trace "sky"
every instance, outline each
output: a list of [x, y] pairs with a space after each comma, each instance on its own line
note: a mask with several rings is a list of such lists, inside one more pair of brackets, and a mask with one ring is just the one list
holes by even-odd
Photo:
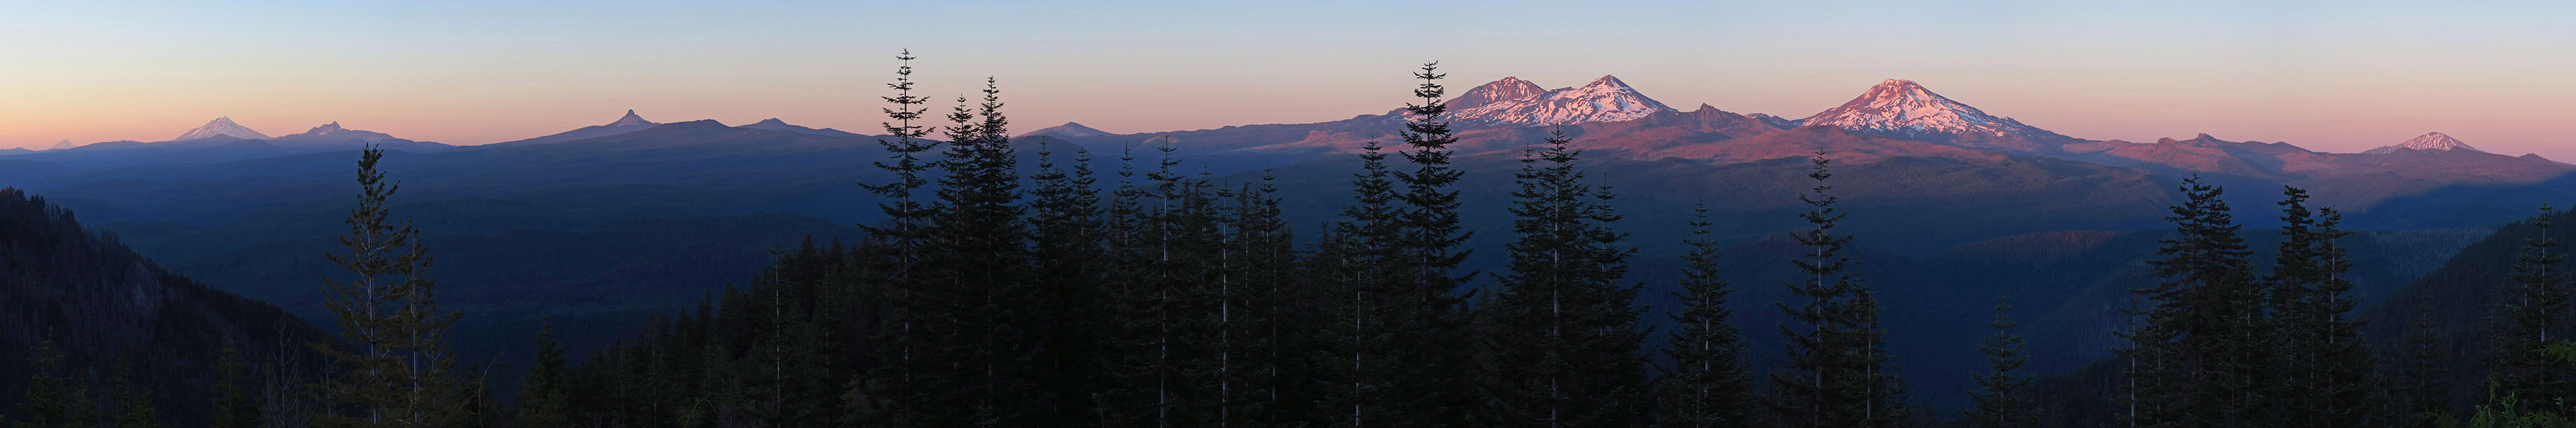
[[183, 1], [87, 2], [0, 0], [0, 147], [46, 148], [59, 141], [166, 140], [220, 115], [275, 136], [332, 122], [417, 140], [475, 145], [521, 139], [612, 121], [629, 109], [660, 122], [708, 119], [739, 125], [772, 117], [807, 126], [874, 132], [900, 50], [911, 49], [922, 91], [946, 102], [997, 78], [1017, 129], [1030, 130], [1070, 121], [1120, 133], [1325, 121], [1384, 112], [1406, 101], [1413, 67], [1439, 60], [1458, 90], [1510, 75], [1551, 87], [1575, 86], [1609, 73], [1668, 105], [1800, 118], [1840, 104], [1885, 78], [1912, 79], [1946, 96], [2028, 124], [2082, 138], [2142, 141], [2207, 133], [2229, 140], [2286, 141], [2319, 151], [2354, 152], [2439, 130], [2487, 151], [2576, 160], [2575, 6], [2567, 2], [1817, 2], [1398, 2], [598, 1]]

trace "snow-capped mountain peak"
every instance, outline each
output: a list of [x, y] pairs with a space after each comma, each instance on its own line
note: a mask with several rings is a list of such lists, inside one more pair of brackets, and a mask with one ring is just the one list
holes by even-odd
[[2482, 152], [2448, 135], [2438, 132], [2431, 132], [2398, 144], [2377, 148], [2363, 152], [2367, 154], [2387, 154], [2396, 153], [2402, 150], [2438, 151], [2461, 150]]
[[204, 139], [222, 136], [244, 139], [269, 139], [270, 137], [236, 123], [227, 117], [219, 117], [200, 127], [191, 130], [170, 141], [180, 141]]
[[48, 150], [58, 150], [78, 147], [78, 145], [74, 144], [71, 140], [66, 139], [62, 140]]
[[1500, 101], [1534, 98], [1544, 95], [1547, 91], [1543, 88], [1533, 83], [1513, 77], [1506, 77], [1471, 89], [1446, 103], [1452, 111], [1469, 109], [1486, 105]]
[[1991, 115], [1976, 108], [1944, 97], [1910, 80], [1890, 79], [1877, 84], [1861, 95], [1839, 106], [1797, 121], [1802, 126], [1832, 126], [1854, 131], [1912, 136], [1926, 134], [2013, 136], [2031, 139], [2067, 139], [2061, 135], [2022, 124], [2010, 118]]
[[305, 134], [324, 134], [346, 130], [335, 121], [308, 130]]
[[625, 115], [618, 120], [605, 126], [614, 127], [619, 127], [639, 125], [654, 125], [658, 123], [648, 121], [638, 115], [634, 110], [630, 109]]
[[1535, 84], [1509, 77], [1477, 87], [1451, 101], [1452, 118], [1461, 122], [1518, 125], [1559, 125], [1589, 122], [1606, 122], [1631, 120], [1675, 110], [1642, 94], [1613, 76], [1605, 75], [1583, 86], [1542, 91]]

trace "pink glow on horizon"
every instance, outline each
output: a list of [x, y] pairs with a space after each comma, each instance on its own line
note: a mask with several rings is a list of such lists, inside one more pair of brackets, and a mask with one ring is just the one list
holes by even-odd
[[[996, 7], [791, 1], [717, 10], [698, 5], [644, 2], [619, 6], [473, 1], [331, 8], [254, 1], [235, 4], [26, 4], [0, 25], [0, 144], [45, 149], [58, 141], [165, 140], [220, 115], [276, 136], [331, 122], [418, 140], [474, 145], [527, 138], [610, 121], [629, 108], [659, 123], [711, 118], [734, 126], [773, 117], [799, 125], [875, 133], [883, 88], [898, 48], [918, 51], [924, 91], [942, 101], [974, 90], [986, 75], [1000, 77], [1016, 127], [1027, 131], [1070, 121], [1121, 134], [1249, 124], [1318, 122], [1384, 112], [1404, 103], [1411, 66], [1442, 59], [1458, 91], [1503, 76], [1519, 76], [1552, 90], [1611, 73], [1667, 105], [1799, 118], [1841, 103], [1882, 79], [1905, 78], [1996, 115], [2075, 137], [2140, 141], [2205, 133], [2232, 140], [2286, 141], [2317, 151], [2356, 152], [2440, 130], [2488, 151], [2575, 160], [2576, 78], [2576, 29], [2558, 24], [2576, 5], [2440, 5], [2408, 3], [2242, 4], [2219, 2], [1975, 4], [1971, 5], [1651, 2], [1578, 8], [1546, 3], [1006, 4]], [[1419, 30], [1431, 16], [1443, 23], [1435, 34]]]

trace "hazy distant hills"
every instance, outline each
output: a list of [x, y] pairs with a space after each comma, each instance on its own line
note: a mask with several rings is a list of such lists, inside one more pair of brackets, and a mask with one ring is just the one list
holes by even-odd
[[[303, 133], [272, 137], [222, 117], [188, 131], [173, 139], [159, 142], [115, 141], [76, 145], [65, 142], [52, 149], [13, 154], [0, 151], [0, 161], [14, 160], [44, 162], [57, 165], [57, 170], [46, 176], [124, 167], [181, 164], [206, 164], [331, 151], [355, 150], [363, 145], [376, 144], [389, 150], [409, 152], [429, 152], [453, 149], [450, 145], [397, 138], [383, 133], [343, 128], [336, 122], [316, 127]], [[0, 179], [10, 179], [13, 174], [0, 171]]]
[[584, 127], [560, 133], [540, 137], [494, 144], [498, 146], [529, 144], [541, 144], [576, 140], [615, 135], [649, 128], [660, 124], [645, 119], [632, 110], [628, 110], [624, 116], [610, 123]]
[[856, 133], [829, 128], [823, 128], [819, 129], [789, 124], [777, 118], [770, 118], [750, 124], [738, 126], [741, 128], [782, 131], [813, 135], [844, 137], [859, 137], [865, 135]]

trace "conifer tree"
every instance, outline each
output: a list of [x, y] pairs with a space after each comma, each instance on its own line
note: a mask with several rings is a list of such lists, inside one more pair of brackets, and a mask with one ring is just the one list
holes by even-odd
[[33, 374], [30, 379], [26, 391], [16, 404], [28, 417], [23, 426], [40, 427], [68, 426], [85, 422], [78, 417], [86, 406], [86, 401], [73, 380], [66, 375], [64, 355], [50, 338], [41, 342], [35, 352], [33, 364], [29, 368]]
[[1819, 183], [1799, 199], [1813, 208], [1800, 214], [1813, 228], [1792, 233], [1793, 238], [1808, 250], [1791, 262], [1806, 274], [1800, 282], [1785, 284], [1791, 293], [1805, 300], [1795, 307], [1782, 303], [1777, 305], [1797, 326], [1781, 325], [1789, 363], [1771, 377], [1773, 385], [1767, 406], [1777, 414], [1776, 418], [1783, 426], [1842, 426], [1835, 418], [1838, 409], [1856, 405], [1857, 398], [1844, 395], [1843, 384], [1849, 381], [1849, 374], [1841, 372], [1836, 360], [1849, 345], [1840, 320], [1849, 305], [1844, 301], [1852, 287], [1845, 272], [1851, 260], [1839, 253], [1852, 238], [1837, 234], [1833, 227], [1845, 216], [1833, 207], [1838, 200], [1827, 192], [1832, 188], [1824, 183], [1831, 176], [1826, 167], [1829, 161], [1820, 153], [1809, 161], [1814, 168], [1808, 176]]
[[1791, 260], [1805, 275], [1801, 281], [1785, 284], [1791, 293], [1805, 300], [1795, 307], [1785, 303], [1775, 305], [1798, 326], [1781, 325], [1790, 362], [1771, 377], [1772, 395], [1766, 403], [1781, 424], [1791, 426], [1892, 426], [1907, 418], [1900, 403], [1901, 387], [1888, 367], [1874, 293], [1861, 283], [1861, 277], [1851, 269], [1855, 260], [1842, 253], [1854, 237], [1834, 230], [1846, 215], [1834, 207], [1840, 200], [1831, 194], [1829, 159], [1821, 151], [1809, 161], [1813, 168], [1807, 177], [1819, 183], [1799, 199], [1812, 208], [1800, 214], [1813, 228], [1792, 233], [1792, 238], [1809, 250]]
[[2267, 290], [2256, 281], [2249, 253], [2223, 197], [2223, 188], [2206, 185], [2195, 175], [2180, 185], [2187, 201], [2171, 208], [2166, 220], [2176, 225], [2176, 236], [2161, 240], [2157, 259], [2148, 262], [2162, 282], [2130, 290], [2149, 308], [2138, 309], [2143, 324], [2122, 335], [2133, 343], [2120, 353], [2135, 363], [2128, 374], [2132, 382], [2127, 422], [2139, 426], [2194, 426], [2250, 424], [2269, 417], [2257, 412], [2277, 407], [2279, 397], [2265, 394], [2270, 372], [2269, 322], [2264, 310], [2271, 301]]
[[536, 363], [524, 380], [521, 396], [521, 401], [516, 420], [521, 424], [529, 426], [570, 426], [570, 397], [567, 389], [567, 368], [561, 350], [557, 347], [553, 324], [549, 321], [542, 323], [536, 339]]
[[1458, 191], [1453, 188], [1464, 172], [1449, 165], [1454, 151], [1447, 146], [1458, 141], [1445, 118], [1444, 89], [1437, 81], [1445, 77], [1434, 62], [1425, 64], [1414, 76], [1423, 82], [1412, 92], [1420, 101], [1404, 107], [1408, 119], [1399, 135], [1406, 149], [1400, 153], [1414, 169], [1390, 174], [1399, 187], [1391, 256], [1401, 270], [1393, 280], [1403, 288], [1401, 300], [1390, 302], [1392, 328], [1401, 341], [1392, 361], [1405, 367], [1391, 378], [1396, 402], [1387, 402], [1391, 426], [1422, 426], [1461, 420], [1470, 401], [1461, 392], [1467, 388], [1463, 375], [1469, 347], [1463, 338], [1465, 301], [1458, 289], [1478, 273], [1459, 270], [1471, 251], [1460, 247], [1473, 233], [1460, 227]]
[[243, 385], [248, 382], [248, 365], [239, 354], [238, 347], [229, 343], [222, 349], [217, 366], [218, 380], [215, 386], [215, 411], [213, 428], [256, 428], [262, 426], [261, 410]]
[[1103, 237], [1101, 208], [1088, 153], [1076, 146], [1070, 171], [1057, 163], [1052, 150], [1054, 139], [1041, 137], [1039, 163], [1031, 178], [1037, 187], [1030, 202], [1029, 225], [1036, 262], [1035, 288], [1045, 303], [1035, 308], [1042, 320], [1030, 334], [1039, 340], [1033, 360], [1044, 367], [1036, 380], [1047, 392], [1048, 408], [1031, 410], [1050, 425], [1073, 425], [1091, 418], [1091, 387], [1098, 383], [1099, 328], [1106, 315], [1097, 309], [1103, 302]]
[[922, 378], [933, 363], [924, 352], [928, 307], [916, 294], [924, 292], [928, 282], [921, 278], [922, 248], [928, 238], [926, 228], [937, 213], [917, 193], [930, 182], [925, 176], [937, 161], [923, 158], [939, 145], [924, 138], [931, 132], [928, 126], [915, 124], [927, 111], [927, 97], [914, 96], [909, 61], [916, 58], [906, 49], [895, 58], [904, 63], [897, 69], [895, 81], [887, 85], [896, 95], [883, 97], [890, 106], [883, 108], [888, 120], [881, 124], [891, 140], [880, 137], [878, 142], [889, 154], [887, 160], [872, 163], [875, 167], [893, 174], [892, 182], [860, 185], [883, 200], [877, 207], [887, 218], [883, 226], [861, 224], [870, 233], [873, 245], [883, 247], [868, 263], [877, 289], [866, 292], [882, 302], [872, 324], [875, 355], [863, 382], [853, 385], [854, 395], [867, 402], [858, 408], [872, 409], [864, 420], [870, 424], [888, 426], [919, 426], [927, 422], [921, 419], [936, 380]]
[[1609, 227], [1620, 218], [1607, 204], [1607, 192], [1583, 182], [1587, 175], [1577, 162], [1580, 154], [1560, 130], [1547, 139], [1547, 146], [1522, 159], [1513, 209], [1518, 240], [1508, 244], [1510, 273], [1487, 305], [1479, 306], [1494, 327], [1482, 337], [1488, 357], [1479, 379], [1484, 396], [1478, 416], [1488, 426], [1630, 426], [1641, 422], [1644, 356], [1638, 350], [1643, 339], [1633, 302], [1637, 287], [1620, 283], [1631, 249], [1623, 245], [1624, 236]]
[[2451, 388], [2448, 369], [2443, 363], [2443, 338], [2434, 320], [2430, 289], [2418, 294], [2416, 308], [2403, 342], [2403, 352], [2407, 359], [2401, 369], [2394, 412], [2398, 426], [2429, 427], [2448, 420], [2448, 407], [2451, 402]]
[[113, 421], [115, 428], [154, 428], [159, 426], [160, 413], [154, 404], [148, 383], [139, 385], [128, 365], [119, 364], [111, 376], [111, 392], [116, 403], [118, 412]]
[[[1220, 201], [1232, 195], [1214, 188], [1204, 172], [1194, 179], [1165, 173], [1156, 192], [1166, 208], [1153, 237], [1157, 250], [1155, 274], [1156, 288], [1163, 290], [1165, 321], [1163, 357], [1170, 362], [1169, 403], [1176, 408], [1170, 421], [1177, 426], [1216, 426], [1231, 423], [1230, 417], [1257, 415], [1257, 408], [1235, 400], [1231, 393], [1243, 386], [1240, 343], [1232, 343], [1229, 308], [1238, 303], [1231, 294], [1241, 266], [1231, 259], [1235, 252], [1226, 226], [1233, 220]], [[1163, 146], [1168, 160], [1177, 147]]]
[[1257, 187], [1246, 183], [1233, 191], [1234, 203], [1226, 214], [1228, 232], [1217, 264], [1218, 306], [1215, 318], [1218, 329], [1218, 374], [1221, 384], [1216, 398], [1220, 407], [1216, 419], [1218, 426], [1276, 426], [1282, 424], [1281, 390], [1289, 388], [1280, 372], [1285, 362], [1280, 347], [1292, 330], [1280, 324], [1287, 318], [1284, 308], [1289, 281], [1295, 274], [1294, 239], [1283, 219], [1274, 179], [1266, 171]]
[[2377, 366], [2358, 332], [2362, 323], [2345, 315], [2358, 305], [2351, 281], [2342, 274], [2352, 266], [2347, 250], [2337, 242], [2351, 233], [2340, 229], [2341, 214], [2330, 207], [2311, 212], [2305, 205], [2306, 190], [2285, 186], [2283, 206], [2284, 235], [2273, 276], [2273, 314], [2284, 350], [2277, 357], [2278, 369], [2272, 370], [2279, 381], [2269, 382], [2288, 406], [2272, 413], [2288, 424], [2310, 426], [2359, 426], [2367, 423], [2373, 369]]
[[347, 254], [326, 254], [327, 258], [351, 272], [350, 280], [331, 280], [326, 307], [335, 315], [345, 340], [356, 347], [351, 351], [324, 344], [313, 345], [343, 367], [343, 375], [323, 388], [327, 397], [356, 411], [352, 414], [328, 413], [316, 419], [328, 425], [363, 426], [452, 426], [464, 423], [468, 404], [462, 400], [463, 387], [448, 372], [453, 369], [452, 355], [445, 350], [443, 335], [459, 315], [437, 309], [433, 291], [434, 282], [425, 275], [430, 259], [417, 227], [408, 222], [391, 222], [386, 204], [400, 186], [387, 182], [376, 166], [384, 152], [372, 146], [363, 151], [358, 166], [359, 201], [347, 221], [350, 231], [339, 240], [350, 249]]
[[1851, 318], [1848, 333], [1854, 349], [1845, 351], [1858, 354], [1848, 364], [1858, 373], [1857, 386], [1861, 409], [1857, 418], [1861, 426], [1898, 426], [1911, 419], [1913, 409], [1905, 403], [1905, 392], [1902, 380], [1896, 373], [1892, 355], [1885, 341], [1886, 331], [1881, 322], [1876, 290], [1862, 281], [1859, 275], [1853, 274], [1853, 287], [1847, 315]]
[[2114, 349], [2113, 353], [2121, 362], [2119, 394], [2114, 400], [2120, 407], [2117, 419], [2122, 427], [2153, 427], [2170, 426], [2174, 418], [2168, 406], [2178, 394], [2179, 372], [2172, 343], [2177, 334], [2157, 323], [2148, 322], [2153, 316], [2153, 307], [2146, 305], [2151, 299], [2143, 292], [2144, 287], [2132, 287], [2130, 297], [2120, 310], [2128, 324], [2124, 330], [2115, 332], [2115, 336], [2129, 342], [2129, 346]]
[[2510, 278], [2512, 292], [2506, 297], [2493, 339], [2491, 379], [2498, 394], [2516, 397], [2529, 402], [2550, 403], [2571, 397], [2567, 391], [2570, 379], [2569, 370], [2542, 352], [2541, 348], [2555, 340], [2564, 341], [2564, 337], [2553, 338], [2551, 334], [2564, 332], [2568, 326], [2566, 317], [2571, 291], [2564, 271], [2557, 268], [2567, 260], [2564, 254], [2554, 252], [2557, 243], [2551, 234], [2553, 207], [2542, 205], [2539, 213], [2529, 221], [2535, 231], [2534, 236], [2525, 240]]
[[980, 104], [969, 104], [962, 96], [944, 133], [951, 139], [940, 165], [947, 173], [938, 180], [934, 209], [940, 214], [931, 220], [925, 263], [937, 278], [936, 293], [915, 295], [935, 313], [925, 313], [936, 325], [931, 353], [941, 357], [940, 367], [954, 383], [927, 383], [948, 386], [941, 393], [954, 395], [953, 400], [935, 399], [929, 403], [964, 403], [930, 411], [957, 412], [930, 420], [959, 424], [1019, 426], [1028, 424], [1030, 384], [1028, 338], [1022, 327], [1029, 325], [1026, 307], [1027, 235], [1022, 217], [1016, 159], [1006, 135], [997, 85], [989, 78]]
[[1728, 299], [1733, 290], [1719, 272], [1720, 248], [1710, 229], [1707, 204], [1694, 206], [1694, 218], [1687, 223], [1692, 228], [1676, 298], [1683, 306], [1671, 315], [1677, 329], [1671, 334], [1662, 353], [1674, 362], [1664, 379], [1658, 406], [1661, 412], [1655, 424], [1662, 427], [1714, 428], [1752, 425], [1752, 386], [1746, 363], [1740, 329], [1731, 322], [1732, 310]]
[[1155, 426], [1165, 413], [1160, 354], [1161, 323], [1159, 294], [1144, 271], [1153, 267], [1149, 228], [1155, 227], [1144, 205], [1147, 193], [1139, 184], [1132, 148], [1121, 152], [1118, 185], [1112, 190], [1105, 210], [1104, 239], [1105, 253], [1103, 298], [1106, 309], [1098, 334], [1106, 340], [1097, 364], [1101, 369], [1100, 383], [1093, 391], [1095, 426]]
[[2010, 316], [2012, 307], [2007, 296], [1998, 298], [1995, 320], [1990, 324], [1997, 331], [1980, 346], [1988, 360], [1988, 373], [1974, 376], [1981, 389], [1971, 395], [1974, 405], [1965, 415], [1972, 426], [1994, 428], [2020, 428], [2037, 426], [2037, 419], [2030, 407], [2030, 401], [2024, 392], [2030, 382], [2029, 375], [2014, 374], [2027, 363], [2028, 358], [2022, 354], [2025, 340], [2019, 335], [2010, 332], [2017, 325]]
[[1377, 141], [1369, 141], [1361, 148], [1361, 171], [1353, 175], [1354, 200], [1341, 211], [1342, 220], [1317, 244], [1315, 272], [1324, 272], [1325, 304], [1332, 308], [1335, 319], [1326, 325], [1322, 349], [1328, 350], [1324, 366], [1333, 375], [1324, 377], [1336, 383], [1321, 410], [1333, 415], [1324, 419], [1334, 426], [1359, 427], [1374, 420], [1383, 425], [1391, 423], [1386, 403], [1396, 399], [1395, 378], [1406, 368], [1394, 358], [1401, 339], [1396, 328], [1402, 321], [1397, 304], [1408, 298], [1398, 280], [1397, 258], [1392, 251], [1399, 225], [1393, 174], [1384, 161], [1388, 155]]

